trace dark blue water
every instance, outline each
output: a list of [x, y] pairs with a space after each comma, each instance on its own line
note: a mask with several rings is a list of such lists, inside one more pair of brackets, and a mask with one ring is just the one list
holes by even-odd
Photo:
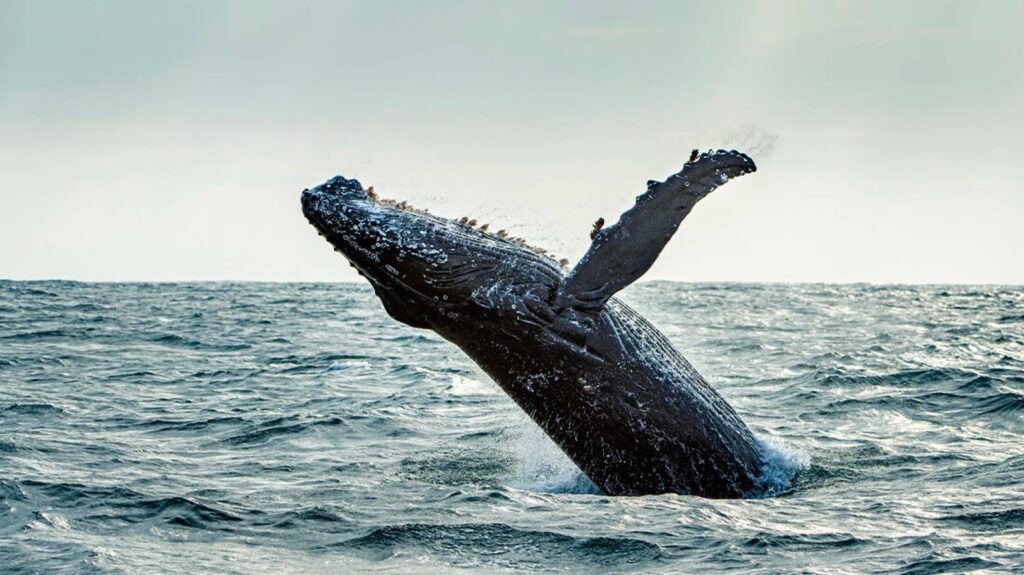
[[778, 498], [716, 501], [674, 495], [634, 498], [604, 498], [462, 353], [431, 333], [410, 329], [387, 318], [367, 287], [343, 284], [101, 284], [0, 282], [0, 570], [11, 573], [286, 573], [380, 571], [863, 573], [1024, 572], [1024, 292], [1018, 287], [644, 284], [627, 289], [623, 298], [659, 326], [774, 450], [777, 471], [791, 486]]

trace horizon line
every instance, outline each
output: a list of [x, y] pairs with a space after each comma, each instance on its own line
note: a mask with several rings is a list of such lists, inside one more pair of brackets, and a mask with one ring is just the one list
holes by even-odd
[[[789, 281], [767, 280], [682, 280], [660, 279], [641, 279], [630, 285], [658, 283], [668, 283], [694, 285], [821, 285], [848, 286], [905, 286], [926, 287], [930, 286], [943, 287], [955, 286], [968, 287], [1024, 287], [1024, 283], [979, 282], [975, 283], [949, 282], [877, 281]], [[198, 279], [176, 280], [90, 280], [59, 278], [44, 278], [20, 279], [0, 277], [0, 283], [51, 283], [102, 284], [307, 284], [369, 285], [368, 280], [271, 280], [249, 279]]]

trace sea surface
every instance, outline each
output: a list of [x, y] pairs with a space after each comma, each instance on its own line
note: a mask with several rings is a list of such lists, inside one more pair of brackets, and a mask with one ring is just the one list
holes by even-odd
[[690, 496], [604, 497], [467, 357], [435, 335], [389, 320], [367, 286], [358, 284], [96, 284], [61, 282], [0, 282], [0, 573], [271, 573], [434, 572], [904, 573], [1024, 573], [1024, 288], [962, 286], [777, 285], [647, 283], [627, 288], [622, 297], [659, 327], [770, 447], [782, 492], [755, 500], [707, 500]]

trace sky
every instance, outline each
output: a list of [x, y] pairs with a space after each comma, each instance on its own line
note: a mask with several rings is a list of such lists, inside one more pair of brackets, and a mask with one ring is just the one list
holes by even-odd
[[1024, 3], [920, 1], [501, 2], [16, 1], [0, 0], [0, 279], [349, 281], [359, 278], [304, 220], [298, 194], [336, 174], [357, 178], [380, 193], [447, 216], [472, 216], [575, 261], [585, 252], [594, 219], [615, 220], [651, 180], [678, 172], [692, 148], [736, 148], [752, 154], [760, 171], [723, 186], [696, 207], [645, 279], [720, 281], [1024, 284]]

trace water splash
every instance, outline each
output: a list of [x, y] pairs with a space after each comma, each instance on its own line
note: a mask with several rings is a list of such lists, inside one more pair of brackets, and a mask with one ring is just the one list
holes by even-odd
[[731, 127], [710, 127], [703, 130], [699, 130], [696, 139], [703, 145], [737, 149], [745, 152], [752, 157], [756, 162], [761, 163], [773, 154], [779, 140], [779, 136], [755, 125], [748, 124]]
[[584, 474], [578, 468], [542, 430], [525, 415], [519, 415], [514, 430], [515, 442], [516, 466], [508, 483], [517, 488], [536, 492], [559, 493], [600, 494], [598, 487]]
[[757, 438], [766, 462], [758, 479], [759, 487], [759, 497], [767, 497], [781, 494], [789, 490], [796, 475], [810, 465], [810, 457], [800, 449], [780, 439], [762, 436]]

